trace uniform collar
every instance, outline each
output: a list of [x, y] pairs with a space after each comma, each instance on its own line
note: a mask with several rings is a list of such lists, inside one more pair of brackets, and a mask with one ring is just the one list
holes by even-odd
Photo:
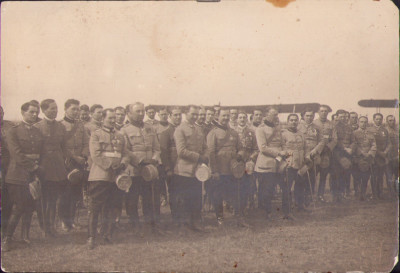
[[24, 120], [22, 120], [22, 123], [27, 127], [30, 129], [32, 128], [34, 124], [32, 122], [32, 124], [27, 122]]
[[160, 121], [159, 124], [163, 126], [168, 126], [170, 123], [168, 121], [164, 122]]
[[276, 127], [275, 126], [275, 124], [268, 121], [269, 120], [264, 120], [264, 124], [272, 128]]
[[102, 122], [100, 121], [94, 120], [96, 119], [91, 119], [91, 121], [89, 121], [96, 125], [101, 127], [102, 126]]
[[124, 124], [115, 123], [115, 129], [120, 130], [124, 125]]
[[45, 116], [44, 117], [44, 118], [47, 122], [52, 123], [53, 123], [57, 120], [53, 119], [50, 119]]
[[225, 130], [225, 131], [229, 129], [228, 125], [224, 126], [219, 123], [220, 122], [215, 122], [215, 126], [223, 130]]
[[107, 132], [110, 133], [116, 132], [115, 131], [115, 129], [113, 128], [108, 128], [104, 126], [102, 126], [102, 129]]
[[293, 133], [297, 133], [297, 128], [289, 128], [288, 126], [287, 130]]
[[206, 123], [200, 124], [196, 121], [195, 124], [196, 125], [200, 127], [203, 127], [205, 124]]
[[194, 128], [194, 124], [189, 123], [187, 120], [182, 121], [187, 124], [187, 126], [191, 127], [189, 128]]
[[66, 116], [65, 115], [64, 119], [66, 122], [73, 123], [76, 121], [72, 119], [71, 119]]
[[320, 118], [317, 119], [322, 123], [324, 123], [330, 120], [327, 119], [323, 120]]
[[136, 127], [143, 128], [144, 126], [144, 122], [142, 121], [130, 121], [130, 125], [131, 124]]

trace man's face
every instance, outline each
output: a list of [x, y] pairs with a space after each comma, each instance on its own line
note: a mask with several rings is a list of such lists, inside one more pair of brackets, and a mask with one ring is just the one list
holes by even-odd
[[314, 118], [314, 112], [313, 112], [309, 111], [311, 112], [305, 112], [304, 117], [304, 119], [307, 124], [311, 124], [313, 122]]
[[214, 116], [214, 111], [208, 110], [206, 112], [206, 120], [207, 122], [211, 122], [213, 120]]
[[199, 111], [198, 109], [191, 107], [186, 114], [186, 118], [187, 120], [190, 124], [194, 124], [197, 119], [198, 119]]
[[229, 110], [221, 110], [219, 115], [218, 117], [218, 121], [221, 125], [226, 126], [228, 124], [230, 116]]
[[80, 120], [85, 121], [87, 121], [89, 118], [89, 111], [84, 110], [80, 110]]
[[148, 109], [146, 112], [147, 115], [149, 119], [154, 119], [155, 117], [156, 111], [153, 109]]
[[132, 105], [129, 113], [128, 111], [128, 116], [129, 120], [136, 121], [143, 121], [144, 117], [145, 110], [143, 105], [139, 105], [137, 104], [133, 106]]
[[290, 116], [288, 120], [288, 127], [291, 128], [297, 128], [298, 124], [298, 118], [295, 116]]
[[50, 103], [49, 107], [44, 111], [43, 112], [48, 119], [55, 119], [57, 117], [58, 109], [57, 104], [55, 102], [51, 102], [53, 103]]
[[245, 126], [247, 123], [247, 115], [243, 113], [240, 113], [238, 116], [238, 124], [241, 126]]
[[115, 126], [116, 120], [116, 113], [113, 111], [108, 111], [106, 115], [103, 120], [103, 126], [107, 127], [108, 128], [113, 128]]
[[343, 114], [339, 114], [337, 117], [337, 120], [343, 124], [345, 124], [347, 121], [346, 117], [346, 113], [341, 113]]
[[115, 111], [116, 123], [121, 124], [123, 124], [125, 120], [126, 114], [124, 110], [119, 109]]
[[327, 119], [327, 116], [329, 112], [327, 108], [325, 107], [320, 107], [319, 111], [318, 112], [319, 117], [323, 120]]
[[38, 109], [40, 108], [33, 106], [29, 106], [28, 110], [26, 112], [22, 111], [23, 120], [28, 123], [32, 123], [36, 122], [38, 115]]
[[345, 123], [348, 123], [350, 118], [350, 114], [349, 113], [345, 113]]
[[353, 113], [351, 114], [350, 115], [349, 123], [352, 124], [356, 124], [358, 120], [358, 115]]
[[91, 115], [92, 118], [97, 121], [101, 121], [102, 119], [102, 114], [103, 108], [96, 108], [92, 114]]
[[176, 126], [177, 126], [181, 123], [182, 117], [182, 115], [181, 110], [175, 109], [173, 110], [172, 111], [170, 116], [171, 122], [172, 124]]
[[376, 126], [380, 126], [381, 125], [383, 120], [382, 116], [378, 115], [376, 115], [374, 119], [374, 122]]
[[230, 112], [230, 118], [232, 121], [236, 121], [238, 118], [238, 110], [234, 109], [231, 109]]
[[266, 119], [270, 122], [275, 124], [278, 120], [279, 122], [278, 112], [274, 109], [272, 109], [267, 113], [266, 118]]
[[393, 116], [389, 116], [387, 119], [387, 123], [390, 128], [395, 128], [396, 121], [394, 117]]
[[256, 123], [261, 123], [262, 119], [262, 112], [257, 110], [253, 112], [253, 122]]
[[79, 109], [79, 105], [75, 104], [71, 104], [65, 111], [66, 116], [71, 119], [76, 120], [74, 119], [78, 119], [80, 111]]
[[168, 120], [168, 114], [167, 110], [163, 109], [165, 110], [160, 110], [158, 114], [160, 121], [161, 122], [167, 122]]
[[206, 116], [206, 111], [204, 109], [200, 109], [199, 111], [199, 115], [197, 121], [198, 124], [203, 124], [205, 122]]
[[366, 118], [360, 118], [359, 121], [359, 127], [362, 129], [366, 129], [367, 125], [367, 123], [368, 123]]

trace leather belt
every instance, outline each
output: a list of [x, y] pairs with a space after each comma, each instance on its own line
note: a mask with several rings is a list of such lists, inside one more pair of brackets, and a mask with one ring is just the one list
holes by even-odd
[[35, 160], [40, 158], [40, 154], [25, 154], [25, 155], [27, 158]]
[[102, 152], [102, 155], [106, 157], [117, 158], [121, 158], [122, 156], [122, 154], [118, 152]]

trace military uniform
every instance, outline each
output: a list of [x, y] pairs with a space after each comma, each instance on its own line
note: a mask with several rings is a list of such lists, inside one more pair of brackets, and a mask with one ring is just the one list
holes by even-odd
[[[258, 155], [258, 148], [256, 139], [255, 132], [246, 125], [244, 126], [237, 125], [235, 129], [239, 136], [244, 152], [244, 158], [243, 158], [245, 162], [252, 161], [255, 163]], [[244, 184], [245, 189], [243, 192], [243, 207], [247, 205], [247, 199], [250, 203], [250, 207], [254, 208], [255, 204], [254, 199], [255, 195], [257, 192], [256, 178], [254, 174], [249, 174], [245, 173], [242, 179]]]
[[97, 121], [93, 119], [91, 119], [91, 120], [84, 124], [86, 131], [89, 137], [91, 136], [92, 132], [97, 131], [95, 130], [101, 129], [102, 125], [102, 123], [101, 121]]
[[177, 157], [174, 163], [174, 194], [173, 199], [176, 207], [176, 220], [180, 223], [188, 223], [191, 225], [200, 218], [202, 195], [202, 184], [196, 179], [194, 175], [200, 156], [207, 156], [207, 149], [205, 137], [202, 130], [198, 126], [191, 124], [185, 120], [175, 129], [173, 137], [176, 144], [176, 153]]
[[43, 148], [41, 152], [41, 156], [40, 167], [44, 170], [42, 176], [40, 177], [42, 181], [43, 201], [44, 205], [45, 233], [55, 234], [55, 227], [56, 205], [58, 198], [60, 198], [58, 209], [58, 215], [63, 222], [68, 222], [69, 216], [69, 204], [68, 200], [69, 192], [69, 183], [67, 180], [67, 171], [65, 165], [65, 159], [72, 157], [70, 151], [66, 149], [66, 129], [61, 123], [55, 120], [48, 120], [46, 118], [35, 124], [42, 134], [44, 138]]
[[[166, 177], [166, 173], [164, 169], [163, 168], [159, 168], [160, 174], [159, 173], [160, 179], [159, 178], [160, 186], [160, 191], [161, 195], [164, 200], [167, 200], [167, 195], [166, 190], [167, 192], [166, 183], [167, 185]], [[160, 143], [160, 138], [161, 134], [171, 126], [171, 124], [167, 122], [158, 122], [158, 123], [155, 127], [156, 134], [159, 141]], [[173, 138], [173, 135], [170, 137]]]
[[236, 130], [237, 125], [238, 127], [238, 123], [239, 122], [235, 121], [230, 120], [229, 123], [229, 127], [232, 129]]
[[40, 155], [43, 145], [43, 137], [39, 129], [30, 124], [23, 122], [9, 129], [7, 135], [7, 145], [10, 156], [10, 161], [5, 179], [7, 186], [8, 195], [7, 198], [12, 210], [8, 223], [6, 231], [6, 241], [12, 237], [15, 230], [21, 217], [24, 223], [22, 227], [25, 239], [29, 239], [29, 232], [32, 214], [35, 207], [35, 203], [30, 193], [29, 187], [29, 183], [33, 181], [39, 166]]
[[[354, 186], [357, 197], [358, 195], [363, 201], [365, 198], [365, 196], [369, 178], [370, 178], [370, 167], [372, 163], [376, 153], [376, 142], [373, 134], [366, 129], [359, 128], [354, 132], [355, 140], [356, 150], [353, 161], [354, 162], [353, 171]], [[365, 166], [360, 168], [361, 163], [370, 165], [365, 170]]]
[[220, 179], [213, 182], [213, 195], [214, 207], [216, 212], [216, 216], [219, 221], [222, 221], [223, 217], [223, 200], [230, 201], [230, 203], [234, 205], [236, 217], [242, 215], [243, 208], [240, 204], [240, 200], [238, 200], [238, 191], [244, 191], [243, 187], [243, 183], [233, 177], [230, 165], [232, 160], [236, 158], [238, 154], [243, 156], [243, 149], [237, 132], [227, 126], [225, 127], [215, 122], [216, 127], [211, 130], [207, 136], [207, 142], [210, 166], [212, 173], [217, 173], [220, 175]]
[[6, 136], [9, 130], [15, 125], [11, 122], [6, 120], [2, 120], [0, 127], [1, 131], [0, 155], [1, 175], [1, 198], [2, 196], [1, 205], [1, 226], [3, 227], [3, 231], [5, 231], [7, 226], [8, 221], [11, 212], [12, 206], [9, 201], [9, 198], [6, 186], [5, 179], [10, 161], [10, 154], [7, 145], [6, 140]]
[[[66, 159], [66, 167], [68, 172], [69, 172], [76, 168], [82, 171], [86, 172], [86, 168], [85, 164], [79, 163], [77, 158], [81, 157], [85, 158], [86, 163], [89, 156], [89, 137], [83, 123], [79, 121], [70, 119], [65, 116], [61, 123], [65, 127], [66, 131], [66, 140], [65, 147], [69, 152], [70, 157]], [[76, 208], [78, 201], [82, 200], [82, 192], [83, 186], [88, 181], [81, 181], [76, 184], [69, 184], [69, 190], [67, 198], [69, 210], [68, 218], [68, 222], [64, 223], [69, 229], [74, 224]]]
[[88, 180], [89, 208], [89, 223], [88, 232], [89, 238], [96, 239], [98, 217], [101, 213], [101, 225], [102, 237], [107, 240], [112, 236], [115, 218], [113, 214], [115, 203], [118, 196], [116, 195], [117, 187], [115, 183], [116, 177], [120, 174], [115, 171], [115, 167], [118, 167], [121, 163], [128, 167], [129, 161], [129, 155], [126, 149], [126, 141], [123, 135], [113, 129], [102, 127], [102, 129], [97, 130], [92, 133], [89, 144], [90, 153], [93, 163], [90, 171]]
[[325, 191], [325, 187], [328, 174], [332, 172], [332, 153], [337, 143], [337, 135], [336, 128], [333, 122], [328, 120], [322, 121], [320, 118], [313, 121], [313, 123], [319, 131], [321, 135], [323, 142], [323, 147], [320, 155], [321, 161], [324, 160], [329, 161], [326, 168], [322, 168], [321, 165], [317, 166], [317, 173], [320, 174], [318, 190], [318, 197], [323, 200], [323, 196]]
[[[339, 202], [344, 195], [349, 188], [351, 171], [351, 165], [347, 170], [341, 165], [341, 161], [344, 157], [351, 161], [352, 155], [355, 150], [355, 143], [354, 134], [353, 130], [350, 125], [339, 122], [336, 124], [337, 140], [337, 145], [336, 145], [333, 153], [334, 161], [334, 170], [332, 174], [332, 190], [334, 195]], [[351, 154], [345, 151], [345, 147], [351, 150]]]
[[[368, 129], [374, 136], [376, 141], [377, 151], [375, 158], [375, 161], [373, 165], [371, 184], [372, 188], [373, 198], [382, 198], [381, 193], [382, 195], [383, 183], [383, 176], [386, 171], [387, 173], [388, 163], [388, 154], [391, 149], [391, 144], [388, 131], [384, 126], [380, 126], [372, 125]], [[394, 189], [389, 183], [392, 181], [389, 179], [387, 179], [387, 185], [389, 189]]]
[[398, 195], [398, 188], [399, 166], [399, 130], [397, 126], [396, 125], [394, 129], [388, 126], [385, 128], [388, 130], [391, 146], [391, 148], [388, 154], [389, 162], [386, 174], [387, 179], [391, 179], [391, 184], [393, 188], [395, 194]]
[[132, 179], [132, 185], [127, 195], [126, 205], [130, 223], [135, 226], [139, 222], [138, 213], [138, 207], [139, 195], [142, 195], [142, 208], [146, 223], [154, 224], [159, 222], [160, 208], [160, 193], [159, 184], [157, 181], [147, 182], [141, 177], [141, 163], [145, 160], [156, 160], [159, 164], [161, 163], [159, 142], [153, 126], [142, 122], [132, 122], [122, 128], [121, 132], [127, 140], [127, 146], [131, 159], [131, 164], [129, 172]]
[[204, 123], [203, 132], [205, 136], [206, 137], [211, 130], [212, 130], [214, 126], [212, 122], [208, 123], [206, 122]]
[[[313, 163], [318, 158], [320, 158], [320, 154], [324, 148], [324, 144], [322, 135], [317, 127], [314, 123], [307, 124], [306, 122], [303, 122], [298, 125], [298, 131], [303, 135], [305, 142], [305, 156], [309, 158], [311, 153], [317, 155], [313, 158]], [[314, 194], [315, 189], [316, 177], [316, 166], [313, 165], [308, 171], [308, 176], [304, 179], [309, 180], [311, 185], [308, 185], [305, 190], [307, 195]], [[306, 206], [308, 202], [306, 199]]]
[[122, 128], [123, 127], [126, 125], [124, 123], [122, 124], [115, 123], [114, 129], [117, 131], [120, 131]]
[[146, 124], [152, 126], [155, 131], [160, 122], [158, 120], [154, 119], [147, 119], [143, 122]]

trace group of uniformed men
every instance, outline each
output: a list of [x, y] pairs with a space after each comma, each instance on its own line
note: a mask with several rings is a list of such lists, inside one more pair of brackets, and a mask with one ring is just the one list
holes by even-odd
[[[98, 218], [101, 219], [100, 231], [102, 243], [110, 243], [113, 231], [120, 218], [124, 199], [130, 227], [137, 230], [139, 224], [138, 203], [141, 195], [145, 229], [155, 233], [162, 232], [160, 225], [160, 205], [162, 197], [168, 200], [173, 222], [179, 230], [200, 231], [199, 224], [203, 202], [202, 184], [195, 176], [196, 168], [202, 164], [208, 165], [212, 176], [205, 183], [206, 196], [215, 211], [218, 225], [224, 225], [224, 202], [232, 207], [239, 226], [248, 226], [243, 216], [246, 208], [254, 208], [257, 199], [258, 207], [266, 211], [265, 217], [269, 220], [272, 210], [272, 203], [278, 184], [282, 194], [282, 208], [284, 219], [293, 220], [291, 190], [294, 183], [294, 199], [298, 212], [309, 212], [307, 207], [315, 195], [318, 202], [326, 202], [324, 194], [328, 173], [333, 201], [338, 202], [350, 196], [350, 177], [353, 176], [354, 196], [365, 201], [367, 185], [371, 181], [372, 199], [381, 199], [384, 174], [391, 197], [397, 197], [398, 164], [398, 130], [394, 115], [386, 116], [386, 127], [380, 113], [373, 114], [373, 124], [368, 126], [368, 117], [338, 109], [331, 122], [327, 118], [330, 108], [326, 105], [321, 105], [316, 120], [314, 110], [307, 109], [299, 116], [294, 113], [288, 115], [286, 128], [279, 122], [277, 108], [255, 109], [249, 120], [247, 113], [236, 109], [206, 108], [190, 105], [185, 108], [185, 118], [182, 122], [182, 109], [175, 107], [171, 109], [164, 108], [158, 111], [159, 120], [155, 120], [156, 110], [139, 102], [112, 109], [96, 104], [89, 108], [73, 98], [68, 100], [64, 104], [65, 115], [62, 121], [56, 121], [58, 110], [56, 102], [50, 98], [41, 102], [31, 101], [21, 106], [22, 121], [16, 125], [4, 120], [1, 108], [2, 236], [2, 251], [10, 251], [11, 239], [20, 220], [22, 240], [29, 244], [29, 231], [33, 211], [37, 212], [39, 223], [45, 237], [57, 236], [55, 221], [57, 214], [65, 231], [77, 228], [75, 213], [82, 196], [88, 196], [88, 249], [94, 249], [97, 235]], [[132, 184], [127, 192], [119, 190], [114, 180], [122, 173], [130, 175]], [[239, 162], [253, 162], [254, 172], [248, 169], [240, 179], [232, 175]], [[146, 181], [140, 172], [147, 164], [156, 167], [159, 175], [151, 181]], [[69, 181], [69, 175], [76, 169], [88, 174], [81, 177], [79, 183]], [[314, 187], [319, 173], [318, 190]], [[38, 117], [40, 110], [44, 113], [43, 119]]]

